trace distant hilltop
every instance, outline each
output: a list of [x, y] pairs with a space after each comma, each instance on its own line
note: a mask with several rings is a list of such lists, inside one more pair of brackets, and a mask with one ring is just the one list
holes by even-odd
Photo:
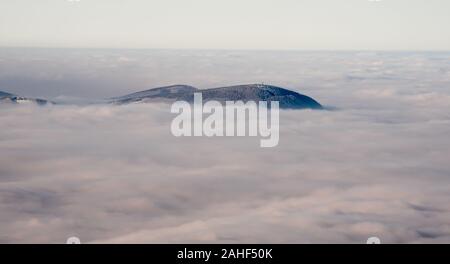
[[[245, 101], [243, 102], [254, 101], [256, 102], [263, 101], [269, 102], [274, 101], [279, 101], [279, 107], [283, 109], [323, 109], [322, 105], [312, 98], [287, 89], [271, 85], [255, 84], [250, 84], [246, 85], [242, 85], [205, 89], [200, 89], [187, 85], [175, 85], [157, 88], [138, 92], [123, 96], [110, 99], [105, 102], [118, 105], [134, 103], [142, 103], [163, 102], [172, 103], [176, 101], [182, 101], [193, 102], [194, 98], [194, 93], [202, 93], [203, 101], [217, 101], [223, 103], [227, 101]], [[11, 103], [15, 104], [26, 103], [34, 103], [40, 105], [55, 104], [47, 100], [20, 96], [5, 92], [0, 92], [0, 103]]]
[[278, 100], [280, 108], [287, 109], [323, 109], [322, 105], [310, 97], [298, 93], [287, 89], [270, 85], [256, 84], [249, 84], [247, 85], [240, 85], [225, 87], [206, 89], [200, 89], [187, 85], [175, 85], [151, 89], [111, 99], [111, 103], [118, 104], [125, 104], [143, 102], [172, 102], [181, 100], [189, 102], [193, 102], [194, 97], [194, 93], [202, 93], [204, 102], [214, 100], [223, 103], [226, 101], [265, 101], [269, 102]]
[[31, 98], [29, 98], [12, 94], [10, 93], [0, 91], [0, 103], [4, 102], [16, 104], [23, 103], [35, 103], [39, 105], [45, 105], [52, 102], [43, 99]]

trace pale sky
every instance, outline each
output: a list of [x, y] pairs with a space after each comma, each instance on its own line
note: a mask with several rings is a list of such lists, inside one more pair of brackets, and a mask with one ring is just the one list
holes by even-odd
[[283, 49], [316, 50], [450, 50], [450, 0], [383, 0], [379, 1], [359, 0], [108, 0], [29, 0], [0, 0], [0, 46], [115, 48], [159, 48], [192, 49]]

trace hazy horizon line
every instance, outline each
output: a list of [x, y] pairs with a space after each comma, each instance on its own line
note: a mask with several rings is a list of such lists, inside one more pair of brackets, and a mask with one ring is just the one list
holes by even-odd
[[128, 48], [122, 47], [69, 47], [57, 46], [53, 47], [37, 46], [1, 46], [0, 44], [0, 49], [47, 49], [70, 50], [153, 50], [157, 51], [159, 50], [182, 51], [246, 51], [263, 52], [267, 51], [288, 52], [445, 52], [450, 52], [450, 49], [384, 49], [299, 49], [266, 49], [262, 48], [248, 49], [224, 48], [166, 48], [144, 47], [132, 47]]

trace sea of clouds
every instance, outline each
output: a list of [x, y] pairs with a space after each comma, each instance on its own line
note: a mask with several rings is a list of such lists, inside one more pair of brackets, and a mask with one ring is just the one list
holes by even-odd
[[[450, 243], [450, 53], [362, 52], [189, 51], [137, 50], [63, 50], [1, 49], [0, 54], [0, 90], [23, 95], [47, 98], [69, 104], [40, 107], [32, 105], [0, 105], [0, 243], [64, 243], [69, 236], [78, 236], [85, 243], [172, 243], [179, 242], [236, 243], [364, 243], [368, 237], [377, 236], [385, 243]], [[280, 143], [276, 148], [265, 149], [259, 148], [259, 138], [174, 138], [169, 130], [173, 115], [168, 104], [139, 104], [120, 106], [85, 103], [159, 86], [180, 83], [206, 88], [235, 84], [264, 82], [288, 88], [313, 97], [327, 107], [327, 111], [304, 111], [283, 110], [280, 114]]]

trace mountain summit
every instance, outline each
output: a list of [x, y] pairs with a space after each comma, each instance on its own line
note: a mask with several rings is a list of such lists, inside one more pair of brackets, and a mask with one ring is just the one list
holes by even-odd
[[283, 88], [270, 85], [256, 84], [250, 84], [248, 85], [242, 85], [205, 89], [198, 89], [194, 87], [186, 85], [175, 85], [157, 88], [130, 94], [120, 97], [112, 98], [111, 102], [115, 104], [124, 104], [140, 102], [172, 102], [180, 100], [193, 102], [195, 92], [202, 93], [204, 102], [214, 100], [223, 103], [227, 101], [265, 101], [269, 102], [274, 101], [279, 101], [280, 108], [287, 109], [322, 109], [323, 107], [316, 101], [310, 97]]
[[30, 98], [19, 96], [5, 92], [0, 91], [0, 104], [1, 102], [16, 103], [35, 103], [39, 105], [45, 105], [49, 103], [49, 101], [41, 99], [34, 98]]

